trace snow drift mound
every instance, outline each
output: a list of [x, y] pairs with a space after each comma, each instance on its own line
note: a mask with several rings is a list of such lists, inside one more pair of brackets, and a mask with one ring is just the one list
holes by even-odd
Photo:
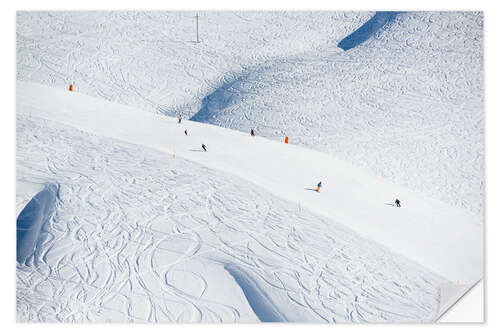
[[245, 296], [253, 310], [262, 322], [288, 322], [287, 318], [280, 312], [266, 294], [259, 287], [251, 277], [237, 266], [235, 265], [226, 265], [225, 268], [235, 280], [244, 292]]
[[402, 13], [383, 31], [347, 53], [337, 53], [327, 50], [265, 62], [234, 75], [204, 98], [202, 107], [192, 119], [246, 132], [253, 128], [259, 136], [282, 141], [285, 135], [290, 137], [292, 143], [318, 150], [343, 159], [394, 182], [480, 214], [484, 205], [484, 130], [482, 64], [482, 14], [469, 12], [464, 13], [446, 12], [442, 13]]
[[44, 189], [34, 196], [33, 198], [20, 213], [17, 219], [17, 260], [20, 264], [24, 264], [29, 257], [34, 253], [35, 249], [39, 243], [39, 238], [43, 225], [48, 222], [54, 212], [58, 186], [54, 185], [47, 185]]

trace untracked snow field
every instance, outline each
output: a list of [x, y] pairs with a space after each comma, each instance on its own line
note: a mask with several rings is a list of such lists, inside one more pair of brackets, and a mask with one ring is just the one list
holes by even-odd
[[[460, 296], [483, 277], [484, 144], [482, 12], [398, 12], [383, 21], [370, 20], [376, 12], [200, 12], [200, 43], [196, 43], [194, 12], [158, 12], [17, 12], [16, 192], [17, 236], [17, 320], [26, 322], [431, 322], [437, 320]], [[345, 39], [361, 42], [343, 50], [338, 44]], [[393, 207], [394, 197], [402, 199], [403, 208]], [[324, 186], [319, 194], [313, 190], [319, 180]], [[291, 144], [282, 143], [287, 135]]]

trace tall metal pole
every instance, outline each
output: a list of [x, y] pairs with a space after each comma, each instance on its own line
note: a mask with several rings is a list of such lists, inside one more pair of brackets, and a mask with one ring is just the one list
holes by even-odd
[[197, 12], [195, 18], [196, 16], [196, 42], [199, 43], [198, 32], [198, 14]]

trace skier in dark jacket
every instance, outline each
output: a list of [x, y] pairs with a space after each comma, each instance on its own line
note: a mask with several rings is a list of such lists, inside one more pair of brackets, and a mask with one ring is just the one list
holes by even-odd
[[400, 201], [397, 197], [395, 200], [395, 203], [397, 207], [401, 207], [400, 202]]
[[252, 128], [250, 134], [252, 135], [250, 136], [255, 136], [254, 130]]
[[203, 144], [202, 143], [202, 148], [206, 153], [207, 150], [205, 145]]
[[187, 128], [184, 132], [186, 136], [188, 135], [187, 130]]
[[182, 119], [180, 115], [178, 117], [178, 123], [180, 124]]

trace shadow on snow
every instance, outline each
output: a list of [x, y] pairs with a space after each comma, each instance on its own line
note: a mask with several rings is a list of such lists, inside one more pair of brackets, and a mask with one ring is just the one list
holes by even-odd
[[399, 12], [391, 11], [381, 11], [377, 13], [369, 20], [359, 28], [339, 42], [338, 47], [342, 48], [345, 51], [355, 47], [364, 42], [377, 32], [380, 29], [385, 25], [393, 20]]

